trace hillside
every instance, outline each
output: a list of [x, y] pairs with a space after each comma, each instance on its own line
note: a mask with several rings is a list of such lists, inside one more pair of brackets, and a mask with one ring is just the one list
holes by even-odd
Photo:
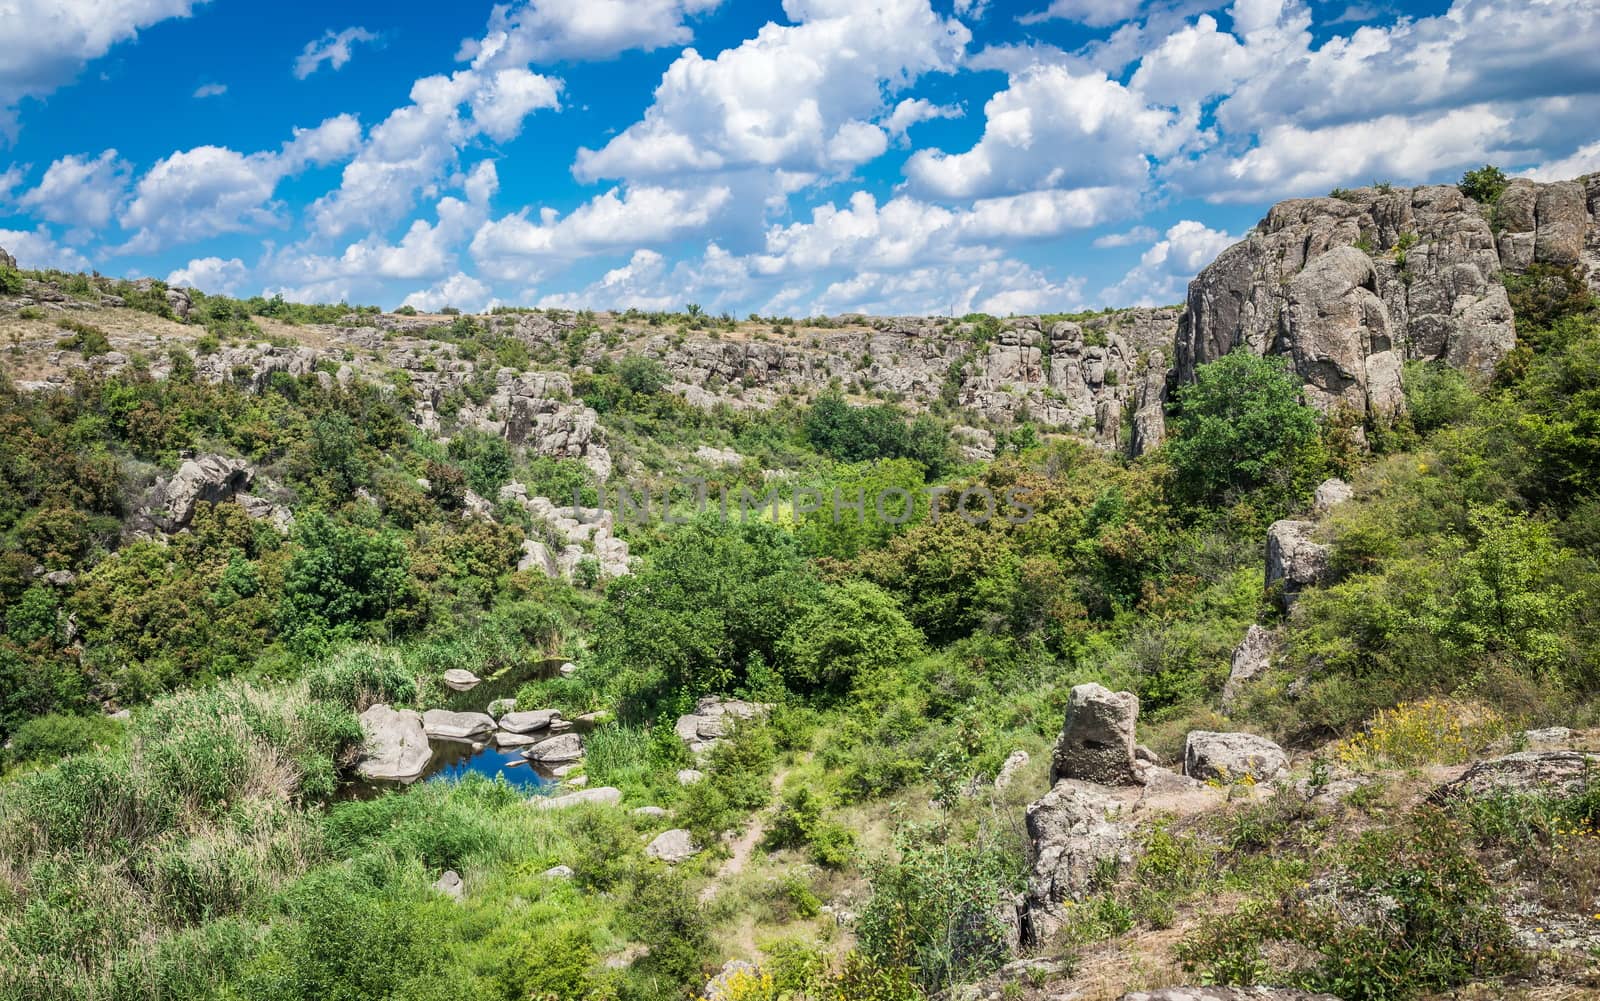
[[1195, 277], [1181, 306], [1023, 317], [753, 317], [508, 309], [473, 316], [236, 298], [144, 280], [42, 271], [0, 254], [0, 999], [520, 999], [1269, 1001], [1600, 998], [1600, 183], [1494, 183], [1475, 171], [1458, 186], [1364, 188], [1282, 203]]

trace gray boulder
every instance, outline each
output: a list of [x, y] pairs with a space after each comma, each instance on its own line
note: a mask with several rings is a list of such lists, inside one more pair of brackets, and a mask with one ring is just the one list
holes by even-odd
[[442, 679], [443, 683], [452, 690], [460, 692], [468, 691], [480, 684], [482, 680], [471, 672], [460, 668], [453, 668], [444, 672]]
[[613, 787], [596, 787], [567, 793], [555, 796], [537, 796], [527, 801], [533, 808], [544, 810], [560, 810], [587, 804], [613, 806], [620, 804], [622, 797], [621, 791]]
[[1584, 186], [1575, 180], [1546, 185], [1538, 194], [1535, 208], [1536, 230], [1534, 246], [1534, 262], [1562, 266], [1577, 265], [1582, 258], [1587, 231], [1590, 224]]
[[1030, 762], [1030, 755], [1024, 750], [1019, 749], [1010, 753], [1001, 766], [994, 781], [994, 787], [996, 791], [1002, 791], [1009, 787], [1016, 778]]
[[554, 721], [560, 718], [561, 714], [559, 710], [545, 709], [541, 710], [515, 711], [508, 712], [501, 716], [499, 723], [501, 729], [515, 733], [524, 734], [547, 729]]
[[368, 708], [360, 717], [360, 725], [363, 732], [363, 756], [357, 767], [358, 773], [365, 779], [409, 782], [421, 776], [433, 754], [420, 716], [412, 710], [395, 710], [385, 704], [377, 704]]
[[1311, 540], [1317, 525], [1308, 521], [1281, 520], [1271, 525], [1268, 532], [1265, 582], [1281, 607], [1286, 611], [1305, 588], [1323, 583], [1328, 578], [1331, 548]]
[[1257, 782], [1270, 780], [1288, 768], [1288, 757], [1281, 747], [1269, 739], [1248, 733], [1223, 733], [1207, 731], [1192, 731], [1187, 736], [1184, 754], [1185, 773], [1191, 778], [1202, 781], [1236, 782], [1248, 777]]
[[163, 531], [174, 532], [188, 526], [193, 517], [196, 504], [202, 501], [217, 503], [229, 502], [238, 494], [248, 491], [254, 475], [251, 465], [244, 460], [216, 455], [208, 455], [184, 461], [174, 475], [157, 483], [150, 516]]
[[571, 879], [575, 874], [574, 870], [570, 867], [563, 864], [552, 867], [544, 871], [541, 875], [549, 879]]
[[547, 764], [567, 763], [581, 759], [584, 753], [581, 737], [573, 733], [568, 733], [546, 739], [524, 751], [522, 755], [532, 761]]
[[178, 320], [187, 320], [193, 308], [193, 301], [189, 290], [182, 288], [167, 288], [165, 295], [169, 307]]
[[1062, 731], [1054, 751], [1051, 776], [1052, 783], [1063, 778], [1078, 779], [1105, 785], [1135, 785], [1140, 783], [1135, 751], [1135, 726], [1139, 709], [1138, 697], [1129, 692], [1114, 693], [1099, 684], [1090, 683], [1076, 686], [1071, 691]]
[[464, 888], [462, 879], [456, 871], [447, 869], [433, 885], [433, 889], [458, 901], [464, 899]]
[[13, 269], [17, 268], [17, 263], [15, 258], [2, 247], [0, 247], [0, 267]]
[[699, 854], [700, 850], [689, 831], [682, 829], [673, 829], [660, 834], [645, 847], [645, 854], [649, 857], [674, 865], [687, 860]]
[[467, 741], [492, 732], [495, 728], [494, 720], [486, 714], [458, 712], [441, 709], [430, 709], [423, 714], [423, 724], [428, 737], [458, 741]]
[[1519, 752], [1475, 763], [1457, 778], [1438, 787], [1431, 796], [1436, 802], [1462, 795], [1478, 797], [1500, 794], [1539, 794], [1558, 797], [1569, 796], [1579, 791], [1600, 772], [1600, 755], [1568, 750], [1544, 750]]
[[1230, 709], [1236, 705], [1247, 684], [1266, 672], [1270, 666], [1272, 654], [1276, 645], [1276, 638], [1273, 632], [1257, 624], [1252, 624], [1232, 655], [1229, 675], [1223, 689], [1221, 699], [1224, 710]]
[[1314, 508], [1319, 515], [1324, 514], [1335, 507], [1354, 499], [1354, 489], [1342, 479], [1335, 477], [1324, 481], [1316, 489], [1314, 497]]

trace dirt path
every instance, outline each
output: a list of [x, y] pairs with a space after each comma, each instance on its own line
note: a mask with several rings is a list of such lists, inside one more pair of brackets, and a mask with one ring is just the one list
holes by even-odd
[[[765, 819], [772, 806], [757, 813], [744, 833], [732, 844], [730, 857], [725, 861], [711, 881], [699, 892], [698, 899], [701, 904], [709, 903], [716, 896], [720, 889], [744, 871], [766, 832]], [[788, 769], [780, 769], [774, 774], [770, 785], [775, 799], [783, 783], [789, 773]]]

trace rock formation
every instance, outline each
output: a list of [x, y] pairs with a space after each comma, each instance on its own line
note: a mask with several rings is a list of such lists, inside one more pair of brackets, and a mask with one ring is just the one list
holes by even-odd
[[17, 263], [15, 258], [2, 247], [0, 247], [0, 267], [12, 269], [17, 268]]
[[1331, 552], [1328, 546], [1312, 541], [1317, 524], [1307, 521], [1281, 520], [1271, 525], [1268, 532], [1265, 580], [1266, 586], [1283, 609], [1287, 610], [1304, 588], [1322, 583], [1328, 575]]
[[1026, 938], [1036, 944], [1049, 940], [1064, 921], [1063, 905], [1079, 900], [1091, 890], [1101, 861], [1131, 858], [1133, 847], [1127, 826], [1115, 820], [1123, 806], [1108, 793], [1078, 782], [1063, 781], [1027, 808], [1026, 825], [1032, 846], [1033, 864], [1029, 883]]
[[149, 516], [162, 531], [173, 532], [189, 526], [198, 502], [224, 503], [250, 488], [254, 473], [247, 461], [218, 455], [207, 455], [184, 461], [171, 477], [158, 481], [149, 508]]
[[1480, 797], [1502, 794], [1520, 794], [1541, 793], [1559, 796], [1570, 795], [1580, 790], [1600, 768], [1600, 755], [1566, 750], [1524, 751], [1475, 763], [1457, 778], [1439, 787], [1431, 796], [1437, 801], [1460, 795]]
[[1222, 691], [1221, 703], [1225, 712], [1236, 705], [1248, 683], [1265, 673], [1269, 667], [1276, 640], [1271, 631], [1257, 624], [1252, 624], [1232, 655], [1229, 675]]
[[1051, 775], [1052, 784], [1061, 779], [1078, 779], [1105, 785], [1132, 785], [1141, 782], [1135, 750], [1135, 725], [1139, 709], [1138, 697], [1129, 692], [1114, 693], [1099, 684], [1090, 683], [1076, 686], [1071, 691], [1063, 728], [1054, 752]]

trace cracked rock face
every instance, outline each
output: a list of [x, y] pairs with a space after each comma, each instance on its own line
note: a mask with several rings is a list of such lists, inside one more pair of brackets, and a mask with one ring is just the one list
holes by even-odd
[[1130, 692], [1113, 692], [1098, 684], [1091, 683], [1075, 686], [1071, 691], [1063, 727], [1054, 752], [1051, 779], [1076, 779], [1111, 786], [1140, 784], [1140, 771], [1136, 757], [1135, 726], [1139, 709], [1138, 698]]
[[1343, 405], [1373, 421], [1393, 417], [1399, 402], [1399, 364], [1407, 360], [1437, 360], [1486, 376], [1515, 344], [1515, 330], [1501, 272], [1523, 270], [1536, 263], [1578, 267], [1600, 289], [1600, 174], [1550, 185], [1515, 180], [1492, 209], [1467, 199], [1454, 185], [1425, 186], [1412, 189], [1364, 188], [1333, 197], [1289, 200], [1275, 205], [1245, 240], [1227, 249], [1191, 283], [1175, 346], [1175, 381], [1192, 382], [1197, 368], [1237, 348], [1290, 356], [1317, 406]]
[[1281, 520], [1271, 525], [1268, 532], [1265, 583], [1283, 609], [1287, 611], [1304, 588], [1323, 583], [1329, 574], [1330, 548], [1311, 539], [1317, 524], [1307, 521]]

